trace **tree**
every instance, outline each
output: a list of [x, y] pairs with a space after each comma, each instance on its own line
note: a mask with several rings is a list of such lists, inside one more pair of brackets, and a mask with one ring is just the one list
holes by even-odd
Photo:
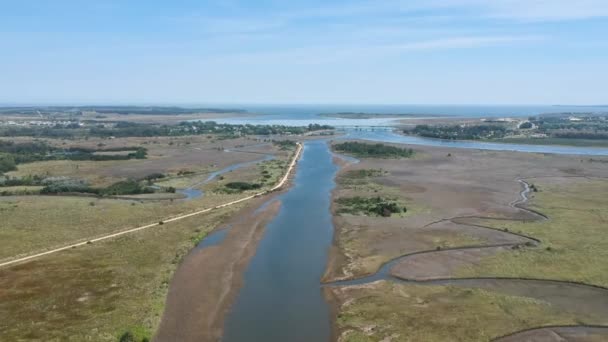
[[16, 170], [16, 164], [13, 156], [9, 154], [0, 154], [0, 173]]
[[136, 340], [133, 334], [129, 331], [127, 331], [120, 337], [119, 342], [136, 342]]

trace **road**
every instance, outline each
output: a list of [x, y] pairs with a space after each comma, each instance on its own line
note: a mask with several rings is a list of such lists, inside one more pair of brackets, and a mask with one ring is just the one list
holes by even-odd
[[81, 242], [68, 245], [58, 248], [39, 253], [0, 263], [0, 267], [8, 266], [28, 261], [45, 256], [73, 248], [118, 237], [124, 235], [155, 227], [163, 224], [177, 221], [198, 215], [244, 202], [280, 189], [287, 181], [291, 173], [295, 167], [298, 159], [302, 151], [303, 147], [301, 143], [297, 143], [297, 147], [294, 156], [289, 165], [287, 170], [281, 180], [271, 189], [241, 198], [237, 200], [218, 205], [214, 207], [207, 208], [194, 212], [166, 219], [159, 222], [125, 230], [100, 237]]

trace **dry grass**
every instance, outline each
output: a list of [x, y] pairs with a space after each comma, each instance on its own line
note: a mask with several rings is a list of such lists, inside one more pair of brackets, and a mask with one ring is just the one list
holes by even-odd
[[359, 288], [354, 287], [335, 290], [339, 297], [345, 295], [352, 299], [343, 304], [336, 323], [342, 332], [341, 342], [394, 341], [484, 341], [516, 331], [546, 324], [575, 324], [578, 320], [567, 312], [557, 310], [544, 302], [524, 297], [511, 296], [479, 289], [469, 289], [445, 286], [431, 286], [400, 284], [382, 281]]
[[233, 207], [169, 224], [103, 243], [93, 244], [52, 255], [42, 259], [0, 270], [0, 341], [30, 340], [47, 341], [116, 341], [119, 335], [128, 330], [132, 331], [141, 338], [150, 336], [160, 321], [169, 281], [178, 263], [196, 240], [225, 220], [238, 209]]
[[523, 277], [577, 281], [597, 285], [608, 286], [608, 275], [606, 271], [606, 262], [608, 258], [608, 181], [596, 180], [577, 180], [564, 185], [547, 185], [541, 179], [533, 181], [541, 190], [532, 201], [532, 208], [548, 215], [550, 220], [528, 223], [511, 222], [498, 225], [495, 221], [483, 223], [540, 238], [542, 244], [537, 248], [527, 248], [516, 251], [508, 251], [485, 259], [480, 265], [466, 267], [456, 272], [460, 276], [492, 276]]

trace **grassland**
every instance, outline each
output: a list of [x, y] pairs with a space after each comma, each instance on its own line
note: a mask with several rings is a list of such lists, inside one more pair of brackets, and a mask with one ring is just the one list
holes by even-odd
[[157, 222], [168, 217], [192, 211], [236, 199], [242, 195], [215, 194], [195, 200], [185, 202], [181, 201], [144, 202], [109, 199], [101, 199], [82, 197], [58, 196], [30, 196], [0, 197], [0, 214], [3, 223], [0, 232], [0, 239], [2, 247], [0, 251], [0, 258], [5, 259], [88, 239], [127, 228], [139, 226], [143, 224]]
[[[555, 324], [577, 324], [582, 318], [554, 308], [547, 303], [525, 297], [511, 296], [478, 289], [469, 289], [446, 286], [431, 286], [395, 283], [383, 281], [359, 287], [354, 287], [335, 290], [338, 297], [344, 296], [351, 299], [344, 303], [337, 319], [341, 342], [404, 341], [484, 341], [516, 331], [539, 326], [551, 322]], [[586, 322], [594, 322], [594, 318], [588, 317]]]
[[[426, 157], [405, 159], [363, 159], [357, 164], [348, 165], [339, 173], [334, 199], [356, 196], [359, 191], [370, 196], [395, 196], [406, 203], [408, 210], [406, 217], [392, 218], [343, 216], [334, 209], [336, 233], [335, 247], [344, 257], [329, 261], [328, 279], [352, 279], [375, 273], [384, 262], [406, 255], [395, 262], [394, 267], [367, 279], [386, 279], [379, 283], [336, 283], [328, 287], [336, 300], [337, 324], [343, 341], [485, 341], [525, 329], [551, 325], [606, 325], [608, 318], [604, 303], [605, 293], [601, 288], [558, 282], [571, 281], [607, 287], [608, 283], [605, 269], [608, 247], [607, 230], [608, 184], [604, 158], [592, 159], [570, 156], [458, 150], [424, 147], [416, 147]], [[532, 198], [525, 205], [548, 216], [548, 221], [513, 207], [522, 189], [516, 181], [519, 177], [534, 185], [539, 190], [528, 195]], [[465, 280], [445, 280], [427, 283], [400, 282], [383, 272], [406, 279], [485, 278]], [[546, 281], [491, 279], [493, 277], [546, 279], [559, 281]], [[540, 239], [539, 245], [512, 233], [518, 233]], [[478, 253], [478, 246], [485, 246], [482, 253]], [[330, 272], [337, 265], [341, 272]], [[478, 217], [492, 217], [501, 219], [482, 219]], [[446, 252], [444, 247], [455, 248]]]
[[[254, 180], [263, 184], [263, 188], [269, 188], [277, 181], [284, 170], [290, 153], [268, 144], [257, 148], [262, 153], [274, 154], [277, 159], [257, 164], [253, 163], [215, 179], [207, 184], [200, 183], [207, 178], [210, 171], [237, 163], [260, 160], [261, 154], [230, 152], [225, 152], [223, 148], [245, 147], [249, 144], [260, 145], [245, 139], [218, 143], [204, 136], [170, 138], [130, 138], [110, 140], [97, 139], [70, 141], [68, 146], [95, 146], [103, 142], [111, 148], [126, 144], [132, 146], [149, 145], [150, 160], [92, 161], [47, 161], [22, 164], [17, 171], [10, 173], [11, 177], [34, 175], [53, 177], [66, 177], [87, 182], [92, 185], [101, 186], [125, 179], [141, 179], [154, 172], [160, 172], [168, 176], [158, 185], [185, 188], [198, 183], [197, 187], [205, 191], [204, 197], [186, 201], [174, 199], [177, 194], [152, 194], [133, 196], [133, 200], [121, 200], [91, 196], [0, 196], [0, 217], [3, 223], [0, 229], [0, 261], [15, 257], [93, 238], [105, 234], [162, 220], [166, 218], [227, 202], [243, 196], [239, 193], [229, 194], [213, 191], [227, 182]], [[40, 189], [29, 187], [1, 187], [0, 191], [6, 191], [4, 195], [33, 193]], [[48, 144], [63, 144], [53, 139], [47, 139]], [[25, 137], [19, 141], [28, 141]]]
[[237, 211], [235, 206], [205, 215], [167, 224], [157, 228], [122, 237], [107, 243], [91, 244], [24, 264], [0, 270], [0, 340], [7, 341], [26, 340], [55, 341], [115, 341], [126, 331], [132, 331], [138, 339], [150, 337], [160, 320], [171, 275], [184, 254], [208, 232]]
[[[150, 223], [162, 221], [167, 218], [229, 202], [250, 193], [229, 194], [212, 191], [226, 182], [255, 180], [263, 184], [263, 189], [271, 187], [282, 176], [291, 152], [282, 151], [270, 144], [253, 148], [257, 153], [224, 151], [228, 148], [248, 149], [248, 145], [260, 145], [256, 140], [240, 139], [221, 141], [206, 136], [189, 137], [98, 139], [67, 141], [45, 139], [51, 144], [70, 146], [94, 146], [147, 145], [150, 152], [148, 160], [93, 161], [48, 161], [23, 164], [9, 176], [40, 175], [82, 180], [91, 185], [102, 186], [126, 179], [142, 179], [151, 174], [163, 173], [168, 183], [187, 186], [201, 182], [197, 187], [205, 191], [205, 196], [190, 200], [160, 200], [152, 194], [130, 200], [84, 196], [7, 195], [39, 190], [39, 187], [1, 187], [8, 192], [0, 198], [0, 260], [7, 260]], [[105, 242], [88, 244], [23, 264], [0, 269], [0, 340], [79, 341], [115, 341], [126, 331], [132, 332], [138, 341], [151, 337], [160, 320], [169, 282], [178, 263], [196, 242], [244, 206], [240, 205], [167, 224]], [[236, 164], [260, 160], [260, 154], [274, 154], [276, 160], [260, 163], [253, 163], [203, 184], [210, 171]], [[25, 142], [30, 138], [18, 138]]]
[[530, 207], [547, 215], [549, 220], [529, 223], [505, 222], [498, 225], [495, 221], [487, 221], [482, 223], [498, 228], [518, 232], [538, 238], [543, 242], [538, 248], [528, 248], [502, 253], [485, 259], [475, 266], [468, 266], [458, 271], [458, 276], [466, 277], [477, 276], [491, 276], [520, 277], [576, 281], [608, 287], [608, 274], [606, 274], [606, 260], [608, 260], [608, 196], [608, 181], [583, 179], [564, 185], [548, 184], [540, 178], [532, 180], [542, 190], [535, 195]]

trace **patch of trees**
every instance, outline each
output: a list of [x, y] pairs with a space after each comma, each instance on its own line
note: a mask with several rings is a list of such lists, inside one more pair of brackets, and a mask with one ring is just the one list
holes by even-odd
[[519, 128], [522, 129], [529, 129], [533, 127], [533, 124], [531, 122], [527, 121], [519, 125]]
[[353, 179], [360, 179], [372, 177], [377, 177], [382, 175], [385, 174], [385, 171], [381, 169], [358, 169], [356, 170], [351, 170], [346, 172], [341, 176], [343, 177]]
[[100, 194], [107, 196], [128, 195], [145, 194], [154, 192], [154, 190], [142, 185], [138, 182], [133, 180], [128, 180], [124, 181], [121, 181], [113, 184], [104, 189], [100, 190]]
[[372, 197], [370, 198], [366, 197], [357, 196], [353, 197], [344, 197], [336, 199], [336, 203], [340, 205], [338, 212], [340, 214], [344, 213], [356, 215], [361, 215], [389, 217], [393, 214], [399, 213], [403, 213], [407, 211], [406, 207], [400, 205], [397, 201], [380, 197]]
[[152, 182], [156, 180], [166, 178], [166, 175], [165, 175], [161, 173], [154, 173], [147, 175], [140, 179], [150, 182]]
[[44, 185], [45, 177], [37, 175], [28, 175], [24, 177], [6, 177], [2, 179], [0, 177], [0, 187], [23, 186], [39, 186]]
[[294, 149], [297, 145], [295, 141], [289, 140], [273, 140], [273, 144], [277, 146], [282, 150], [289, 150]]
[[404, 133], [412, 133], [420, 136], [433, 138], [455, 140], [453, 139], [464, 140], [470, 140], [504, 138], [508, 130], [507, 128], [501, 125], [473, 125], [469, 126], [463, 125], [440, 126], [418, 125], [411, 131], [405, 130]]
[[[142, 147], [123, 147], [97, 150], [82, 148], [70, 148], [64, 149], [54, 147], [43, 142], [31, 142], [17, 143], [10, 141], [0, 141], [0, 172], [14, 171], [15, 167], [11, 168], [11, 164], [18, 164], [41, 161], [54, 160], [100, 161], [115, 160], [144, 159], [147, 157], [147, 150]], [[109, 152], [119, 151], [134, 151], [125, 155], [123, 154], [109, 155], [107, 154], [101, 155], [94, 152]]]
[[261, 184], [256, 183], [242, 182], [231, 182], [226, 184], [225, 183], [225, 187], [231, 190], [242, 191], [261, 189]]
[[42, 189], [40, 191], [41, 194], [50, 194], [73, 193], [81, 193], [99, 195], [101, 190], [89, 186], [84, 182], [79, 180], [71, 179], [60, 179], [47, 182], [46, 186]]
[[[147, 337], [143, 337], [141, 340], [135, 337], [135, 335], [129, 331], [127, 331], [121, 335], [118, 341], [121, 342], [149, 342], [149, 340]], [[159, 224], [163, 224], [162, 220]]]
[[346, 142], [333, 145], [333, 146], [336, 151], [352, 154], [361, 157], [393, 158], [403, 157], [406, 158], [411, 157], [415, 152], [411, 149], [392, 146], [379, 143], [375, 144], [371, 144], [356, 142]]
[[574, 131], [566, 131], [564, 132], [554, 132], [550, 135], [555, 138], [576, 139], [602, 140], [608, 139], [608, 133], [600, 132], [590, 132], [582, 131], [578, 132]]
[[278, 135], [301, 134], [317, 131], [334, 129], [333, 127], [328, 125], [310, 124], [307, 126], [299, 126], [299, 127], [279, 125], [256, 125], [246, 124], [242, 125], [222, 124], [212, 121], [208, 121], [204, 122], [200, 121], [194, 122], [183, 122], [179, 124], [185, 133], [194, 134], [207, 134], [214, 133], [229, 136], [256, 135]]
[[14, 158], [12, 155], [5, 153], [0, 153], [0, 174], [11, 171], [16, 170], [16, 163]]
[[14, 137], [19, 136], [62, 138], [72, 138], [93, 136], [105, 138], [116, 137], [146, 137], [218, 134], [221, 138], [228, 139], [246, 135], [279, 135], [302, 134], [310, 132], [334, 129], [332, 126], [315, 124], [311, 124], [307, 126], [296, 127], [280, 125], [243, 125], [221, 124], [211, 121], [204, 122], [200, 121], [184, 122], [174, 126], [128, 122], [115, 122], [114, 128], [102, 125], [82, 127], [78, 126], [70, 127], [61, 126], [53, 127], [12, 127], [0, 128], [0, 136]]
[[113, 184], [105, 188], [95, 188], [91, 187], [82, 181], [74, 179], [58, 179], [60, 180], [43, 181], [46, 185], [39, 193], [44, 194], [81, 193], [90, 194], [101, 196], [109, 196], [132, 195], [153, 193], [155, 190], [145, 186], [134, 180], [121, 181]]

